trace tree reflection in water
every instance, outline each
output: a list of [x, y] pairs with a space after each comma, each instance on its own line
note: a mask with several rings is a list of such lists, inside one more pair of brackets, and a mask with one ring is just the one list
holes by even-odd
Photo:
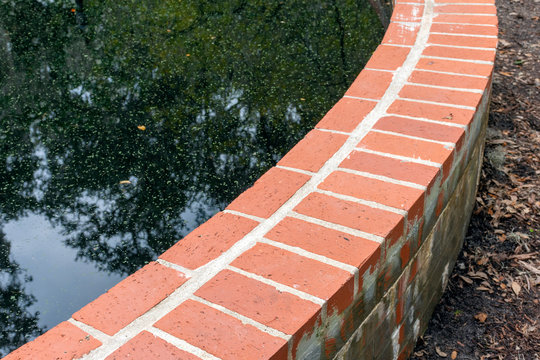
[[[0, 2], [0, 165], [0, 227], [30, 213], [44, 216], [62, 232], [65, 245], [77, 249], [77, 257], [108, 273], [129, 274], [148, 262], [233, 199], [272, 165], [314, 125], [343, 93], [381, 38], [382, 28], [366, 0], [295, 0], [291, 1], [239, 0], [163, 0], [85, 1], [83, 15], [81, 1], [4, 0]], [[31, 280], [10, 256], [10, 241], [0, 232], [0, 349], [13, 349], [39, 333], [36, 314], [27, 310], [36, 299], [25, 293], [25, 282]], [[195, 217], [193, 225], [185, 220]]]

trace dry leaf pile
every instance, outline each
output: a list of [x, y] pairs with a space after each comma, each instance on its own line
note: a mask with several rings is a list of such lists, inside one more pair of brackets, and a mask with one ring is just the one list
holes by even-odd
[[483, 168], [475, 207], [463, 249], [452, 274], [446, 291], [422, 339], [418, 341], [411, 359], [499, 359], [540, 360], [540, 61], [539, 0], [497, 1], [500, 30], [499, 48], [493, 80], [493, 90]]

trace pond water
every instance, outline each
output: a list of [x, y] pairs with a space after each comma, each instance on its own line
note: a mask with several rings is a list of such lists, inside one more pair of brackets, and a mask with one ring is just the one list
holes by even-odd
[[72, 313], [157, 256], [236, 197], [285, 154], [337, 101], [361, 69], [380, 40], [384, 30], [366, 0], [291, 0], [287, 1], [239, 0], [126, 0], [120, 1], [0, 0], [0, 356], [70, 317]]

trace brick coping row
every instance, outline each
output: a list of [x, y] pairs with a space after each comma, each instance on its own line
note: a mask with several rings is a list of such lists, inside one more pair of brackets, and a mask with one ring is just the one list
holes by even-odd
[[304, 138], [272, 168], [228, 206], [161, 255], [158, 260], [147, 265], [77, 312], [69, 319], [8, 355], [5, 359], [233, 359], [285, 359], [332, 358], [338, 349], [328, 350], [329, 336], [325, 331], [333, 325], [343, 326], [343, 316], [358, 300], [368, 296], [382, 297], [390, 285], [382, 275], [385, 264], [397, 261], [402, 268], [408, 263], [445, 205], [453, 176], [460, 171], [457, 165], [469, 156], [469, 147], [478, 134], [480, 112], [485, 110], [489, 93], [497, 40], [497, 19], [494, 0], [396, 0], [390, 24], [381, 44], [344, 96]]

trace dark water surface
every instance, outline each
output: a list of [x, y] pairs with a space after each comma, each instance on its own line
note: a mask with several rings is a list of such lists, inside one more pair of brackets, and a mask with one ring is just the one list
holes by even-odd
[[0, 0], [0, 356], [70, 317], [72, 313], [157, 256], [237, 196], [291, 148], [343, 94], [379, 42], [383, 30], [366, 0], [291, 0], [287, 1], [239, 0], [104, 0], [79, 2], [64, 0]]

